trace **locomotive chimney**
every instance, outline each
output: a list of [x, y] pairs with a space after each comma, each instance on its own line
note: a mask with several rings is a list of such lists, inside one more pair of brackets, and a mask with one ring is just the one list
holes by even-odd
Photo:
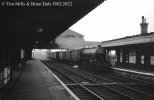
[[142, 17], [142, 23], [140, 24], [141, 28], [141, 34], [146, 34], [147, 32], [148, 23], [146, 23], [146, 17], [145, 19], [143, 15]]
[[98, 48], [101, 48], [101, 45], [97, 45]]

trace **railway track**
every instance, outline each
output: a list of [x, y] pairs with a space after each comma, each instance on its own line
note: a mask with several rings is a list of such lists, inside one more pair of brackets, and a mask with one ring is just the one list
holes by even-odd
[[[72, 84], [66, 84], [66, 86], [70, 88], [75, 94], [81, 98], [81, 100], [102, 100], [106, 99], [104, 100], [133, 100], [133, 99], [126, 96], [120, 93], [118, 93], [110, 89], [105, 87], [102, 85], [98, 84], [95, 82], [89, 79], [79, 75], [75, 73], [71, 72], [70, 71], [57, 66], [48, 64], [45, 62], [43, 62], [44, 64], [48, 66], [48, 68], [52, 70], [51, 68], [55, 68], [53, 69], [56, 70], [60, 73], [67, 77], [68, 77], [74, 81], [76, 83]], [[91, 97], [89, 97], [89, 94], [86, 92], [89, 91], [90, 93], [90, 96], [93, 96]], [[96, 99], [94, 99], [95, 98], [93, 97], [97, 98], [96, 97], [98, 98]], [[83, 89], [80, 89], [81, 87]], [[85, 92], [83, 92], [84, 89]], [[76, 91], [77, 89], [78, 91]], [[82, 90], [80, 91], [78, 90]]]
[[[80, 98], [82, 100], [105, 100], [103, 98], [99, 97], [92, 93], [91, 92], [90, 90], [86, 89], [85, 88], [85, 87], [78, 85], [67, 85], [68, 88], [71, 89], [72, 92], [76, 94], [76, 96]], [[87, 91], [86, 92], [86, 90], [87, 90]]]
[[[137, 84], [135, 83], [139, 84], [143, 84], [154, 85], [154, 83], [141, 80], [133, 78], [129, 78], [125, 76], [118, 76], [114, 74], [111, 73], [109, 74], [97, 75], [97, 76], [109, 79], [113, 81], [119, 83], [123, 84], [127, 83], [126, 84], [130, 83]], [[69, 66], [65, 64], [60, 63], [56, 63], [59, 64], [66, 68], [70, 68], [71, 70], [76, 71], [76, 69], [72, 68]], [[87, 73], [88, 74], [92, 74], [87, 72], [86, 72], [82, 70], [80, 70], [80, 72]], [[79, 70], [78, 68], [77, 70]]]
[[[107, 74], [100, 77], [104, 77], [114, 81], [113, 80], [127, 86], [127, 87], [130, 87], [134, 89], [139, 90], [139, 91], [143, 91], [145, 93], [149, 94], [154, 96], [154, 84], [150, 82], [143, 81], [138, 79], [130, 79], [125, 77], [116, 76], [114, 74], [111, 74], [111, 75]], [[127, 82], [126, 84], [120, 82]], [[127, 84], [127, 83], [130, 83], [130, 84]], [[132, 82], [133, 84], [131, 84]]]
[[[132, 83], [133, 82], [125, 83], [125, 84], [121, 82], [116, 82], [115, 80], [115, 76], [114, 79], [110, 76], [110, 78], [108, 77], [102, 76], [104, 77], [100, 76], [99, 77], [85, 72], [79, 71], [75, 69], [69, 69], [71, 68], [67, 69], [69, 68], [66, 69], [77, 73], [89, 79], [90, 79], [98, 84], [100, 84], [109, 89], [115, 92], [125, 96], [129, 98], [129, 99], [138, 100], [154, 100], [154, 96], [153, 92], [149, 91], [150, 89], [149, 87], [147, 90], [147, 86], [148, 88], [150, 84], [143, 82], [141, 84], [141, 80], [140, 83], [136, 84], [137, 81], [140, 82], [137, 80], [136, 80]], [[65, 68], [67, 67], [63, 64], [55, 63], [54, 61], [54, 65], [59, 66], [63, 66], [63, 69], [65, 66]], [[146, 86], [141, 88], [139, 86]]]
[[141, 80], [133, 78], [129, 78], [124, 76], [118, 76], [114, 74], [110, 73], [111, 74], [107, 74], [103, 75], [103, 77], [107, 77], [109, 79], [115, 80], [117, 82], [122, 83], [120, 82], [125, 82], [138, 83], [149, 84], [153, 84], [153, 83]]
[[75, 80], [73, 79], [69, 76], [59, 70], [58, 70], [49, 64], [43, 61], [41, 62], [46, 65], [50, 70], [54, 71], [55, 74], [61, 79], [62, 79], [63, 82], [64, 80], [65, 85], [67, 83], [66, 87], [67, 86], [72, 92], [74, 92], [75, 95], [81, 100], [104, 100], [104, 99], [100, 97], [85, 87], [79, 83]]

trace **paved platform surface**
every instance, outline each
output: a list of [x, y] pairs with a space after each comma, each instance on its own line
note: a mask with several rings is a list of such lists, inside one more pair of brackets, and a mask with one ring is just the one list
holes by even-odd
[[5, 97], [4, 100], [74, 100], [70, 95], [54, 76], [44, 67], [42, 63], [36, 60], [31, 60], [29, 61], [28, 61], [23, 72], [19, 78], [16, 82], [16, 83], [8, 93]]
[[113, 66], [113, 69], [122, 70], [128, 72], [130, 72], [139, 74], [146, 75], [154, 77], [154, 71], [153, 71], [149, 69], [137, 67], [129, 67], [123, 66], [125, 67], [119, 66]]

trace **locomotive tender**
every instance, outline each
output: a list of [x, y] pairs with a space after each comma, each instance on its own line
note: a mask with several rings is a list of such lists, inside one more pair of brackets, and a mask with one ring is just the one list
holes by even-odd
[[74, 65], [78, 65], [80, 69], [82, 69], [87, 70], [94, 73], [106, 73], [110, 71], [111, 69], [111, 64], [108, 58], [108, 53], [106, 53], [106, 50], [100, 46], [92, 48], [91, 48], [90, 48], [73, 49], [73, 50], [60, 49], [56, 51], [52, 51], [52, 49], [49, 53], [48, 51], [48, 55], [49, 59], [54, 59], [54, 60], [62, 62], [67, 63]]

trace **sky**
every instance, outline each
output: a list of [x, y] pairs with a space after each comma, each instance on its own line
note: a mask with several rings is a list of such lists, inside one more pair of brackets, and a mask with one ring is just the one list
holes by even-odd
[[146, 22], [149, 23], [148, 28], [148, 32], [154, 32], [154, 0], [107, 0], [93, 10], [80, 20], [76, 23], [70, 27], [70, 29], [84, 35], [84, 39], [87, 41], [105, 41], [120, 38], [127, 36], [130, 36], [140, 34], [141, 32], [140, 24], [142, 20], [141, 18], [143, 15], [146, 19]]

